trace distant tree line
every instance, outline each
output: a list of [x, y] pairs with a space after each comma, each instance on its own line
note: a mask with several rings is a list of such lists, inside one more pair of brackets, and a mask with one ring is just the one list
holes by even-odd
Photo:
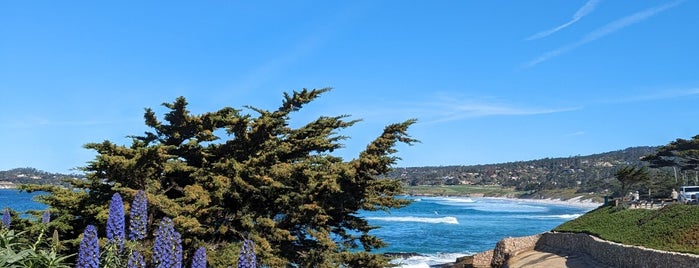
[[[636, 166], [645, 164], [641, 158], [655, 153], [658, 147], [643, 146], [585, 156], [577, 156], [557, 158], [547, 158], [535, 160], [495, 164], [462, 166], [419, 167], [395, 168], [388, 176], [399, 180], [408, 185], [445, 185], [462, 184], [485, 185], [498, 185], [506, 187], [512, 187], [517, 190], [534, 192], [542, 190], [574, 188], [581, 192], [600, 192], [619, 191], [618, 182], [615, 178], [616, 171], [624, 166]], [[664, 176], [670, 175], [664, 172], [660, 174]]]
[[84, 174], [65, 174], [48, 172], [29, 167], [17, 168], [0, 172], [0, 181], [7, 181], [16, 184], [36, 184], [59, 185], [67, 186], [69, 184], [64, 180], [75, 178], [84, 178]]

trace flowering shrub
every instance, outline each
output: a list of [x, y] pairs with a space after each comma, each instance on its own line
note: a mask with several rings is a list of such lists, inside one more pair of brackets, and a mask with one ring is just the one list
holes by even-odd
[[97, 230], [94, 225], [88, 225], [85, 229], [80, 245], [79, 250], [77, 263], [76, 268], [99, 268], [99, 245], [98, 241]]
[[123, 248], [125, 238], [124, 221], [124, 208], [122, 199], [119, 193], [115, 193], [112, 197], [110, 203], [109, 210], [109, 214], [107, 222], [107, 226], [106, 235], [109, 243], [117, 246], [118, 250], [117, 252], [121, 252]]
[[40, 221], [44, 224], [48, 224], [50, 221], [51, 215], [50, 217], [50, 212], [51, 211], [48, 210], [44, 211], [42, 215], [42, 220]]
[[182, 251], [180, 234], [174, 230], [174, 224], [170, 218], [165, 217], [161, 220], [158, 228], [155, 233], [155, 241], [153, 253], [153, 264], [159, 268], [178, 268], [182, 266]]
[[7, 229], [10, 229], [11, 217], [9, 209], [5, 208], [3, 212], [2, 221], [3, 226]]
[[191, 268], [206, 268], [207, 264], [206, 255], [206, 249], [203, 247], [199, 247], [194, 254], [191, 266]]
[[141, 253], [137, 251], [133, 251], [129, 257], [127, 265], [127, 268], [144, 268], [146, 267], [146, 263], [144, 258]]
[[253, 268], [257, 267], [256, 260], [256, 256], [254, 252], [254, 244], [252, 240], [246, 239], [243, 244], [242, 247], [239, 257], [238, 262], [238, 268]]
[[[124, 219], [124, 207], [122, 198], [118, 193], [114, 194], [110, 202], [108, 219], [106, 228], [107, 244], [102, 253], [99, 244], [98, 229], [94, 224], [85, 227], [78, 250], [76, 268], [124, 267], [133, 268], [157, 267], [162, 268], [183, 268], [183, 252], [180, 233], [175, 230], [173, 220], [165, 216], [160, 222], [154, 233], [154, 240], [152, 266], [148, 266], [143, 255], [136, 247], [143, 246], [137, 241], [146, 238], [147, 222], [147, 201], [144, 191], [139, 191], [135, 197], [131, 209], [131, 220], [129, 228], [129, 237], [131, 242], [125, 244]], [[1, 224], [6, 228], [0, 229], [0, 267], [29, 267], [68, 268], [64, 261], [74, 255], [62, 256], [58, 255], [56, 248], [59, 241], [54, 241], [54, 245], [50, 250], [38, 249], [50, 220], [50, 214], [48, 210], [43, 213], [41, 217], [42, 229], [38, 239], [33, 245], [23, 246], [20, 252], [15, 252], [11, 246], [16, 244], [11, 241], [20, 235], [9, 229], [11, 219], [9, 210], [5, 208]], [[252, 240], [244, 240], [238, 260], [238, 267], [251, 268], [257, 267], [256, 257]], [[206, 247], [199, 247], [192, 257], [191, 268], [207, 268]], [[54, 229], [54, 240], [59, 240]]]
[[139, 190], [136, 194], [133, 201], [130, 212], [129, 239], [132, 240], [140, 240], [146, 238], [147, 228], [147, 200], [146, 196], [145, 191]]

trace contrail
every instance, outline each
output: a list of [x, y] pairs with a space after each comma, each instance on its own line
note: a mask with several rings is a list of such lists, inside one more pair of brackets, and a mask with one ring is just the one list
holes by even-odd
[[593, 12], [600, 0], [591, 0], [587, 2], [582, 7], [578, 9], [574, 15], [572, 16], [571, 20], [563, 24], [552, 29], [540, 32], [529, 37], [525, 40], [533, 40], [542, 38], [546, 37], [567, 27], [575, 23], [587, 15]]
[[588, 43], [599, 39], [627, 27], [640, 22], [660, 13], [661, 12], [679, 5], [685, 1], [681, 0], [647, 9], [622, 18], [605, 25], [588, 34], [578, 41], [560, 48], [546, 52], [523, 66], [526, 68], [530, 68], [543, 62]]

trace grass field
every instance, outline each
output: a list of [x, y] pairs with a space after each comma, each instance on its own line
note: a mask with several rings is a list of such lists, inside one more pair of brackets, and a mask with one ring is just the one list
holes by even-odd
[[413, 195], [429, 195], [452, 196], [477, 196], [479, 195], [491, 197], [518, 197], [526, 192], [516, 191], [512, 188], [506, 188], [499, 186], [469, 185], [445, 185], [443, 186], [408, 186], [404, 187], [404, 191], [408, 194]]

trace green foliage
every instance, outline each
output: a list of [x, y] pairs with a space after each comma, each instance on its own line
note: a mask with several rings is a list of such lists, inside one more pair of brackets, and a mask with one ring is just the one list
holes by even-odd
[[407, 130], [414, 120], [389, 125], [357, 158], [347, 161], [332, 155], [333, 151], [342, 147], [341, 141], [346, 138], [336, 133], [355, 124], [358, 120], [346, 120], [348, 116], [320, 117], [298, 128], [288, 126], [292, 114], [330, 89], [304, 90], [284, 95], [282, 106], [272, 111], [250, 107], [257, 115], [253, 116], [229, 107], [199, 115], [192, 115], [187, 108], [188, 103], [183, 97], [162, 105], [169, 110], [161, 122], [151, 108], [145, 110], [145, 124], [152, 129], [141, 136], [132, 136], [132, 145], [124, 146], [107, 141], [88, 144], [84, 147], [97, 151], [97, 155], [84, 169], [88, 178], [71, 180], [71, 188], [34, 185], [22, 187], [30, 191], [43, 190], [52, 194], [39, 199], [57, 211], [57, 228], [66, 233], [66, 238], [75, 246], [80, 231], [73, 228], [96, 223], [100, 230], [104, 230], [110, 196], [117, 191], [129, 204], [138, 189], [145, 189], [149, 204], [148, 219], [172, 218], [186, 248], [204, 245], [227, 248], [227, 244], [249, 239], [254, 240], [260, 263], [275, 267], [294, 264], [319, 267], [323, 265], [337, 266], [345, 262], [374, 264], [377, 257], [356, 250], [370, 251], [384, 245], [379, 239], [367, 233], [374, 228], [356, 214], [359, 209], [371, 210], [395, 208], [407, 205], [408, 201], [394, 197], [402, 192], [400, 182], [383, 178], [397, 159], [394, 147], [398, 142], [410, 144], [417, 141], [408, 136]]
[[615, 178], [620, 182], [621, 186], [621, 191], [622, 197], [630, 187], [636, 184], [647, 181], [649, 180], [650, 176], [649, 172], [647, 168], [643, 166], [641, 167], [623, 166], [615, 172]]
[[670, 143], [659, 148], [656, 153], [646, 156], [643, 160], [652, 164], [652, 167], [668, 167], [677, 166], [684, 170], [699, 170], [699, 135], [697, 135], [688, 140], [684, 139], [678, 139]]
[[60, 241], [55, 237], [48, 239], [46, 238], [47, 224], [39, 223], [35, 226], [42, 226], [41, 230], [37, 238], [33, 241], [29, 240], [31, 236], [28, 230], [16, 233], [14, 230], [4, 228], [0, 230], [0, 267], [19, 267], [52, 268], [67, 268], [71, 267], [67, 260], [73, 255], [63, 255], [58, 252]]
[[[699, 134], [688, 140], [686, 139], [678, 139], [668, 144], [661, 147], [654, 153], [643, 157], [642, 160], [648, 162], [652, 168], [656, 168], [664, 170], [674, 175], [675, 182], [673, 186], [675, 187], [685, 184], [699, 184], [699, 180], [696, 173], [699, 172]], [[692, 175], [687, 176], [686, 172], [688, 172]], [[693, 179], [693, 183], [689, 181]], [[680, 180], [680, 175], [683, 178]]]
[[618, 210], [613, 207], [602, 207], [587, 213], [576, 219], [565, 223], [555, 228], [554, 231], [567, 232], [578, 232], [591, 234], [606, 240], [632, 245], [637, 245], [655, 249], [699, 254], [699, 220], [699, 206], [675, 204], [657, 210], [635, 209]]

